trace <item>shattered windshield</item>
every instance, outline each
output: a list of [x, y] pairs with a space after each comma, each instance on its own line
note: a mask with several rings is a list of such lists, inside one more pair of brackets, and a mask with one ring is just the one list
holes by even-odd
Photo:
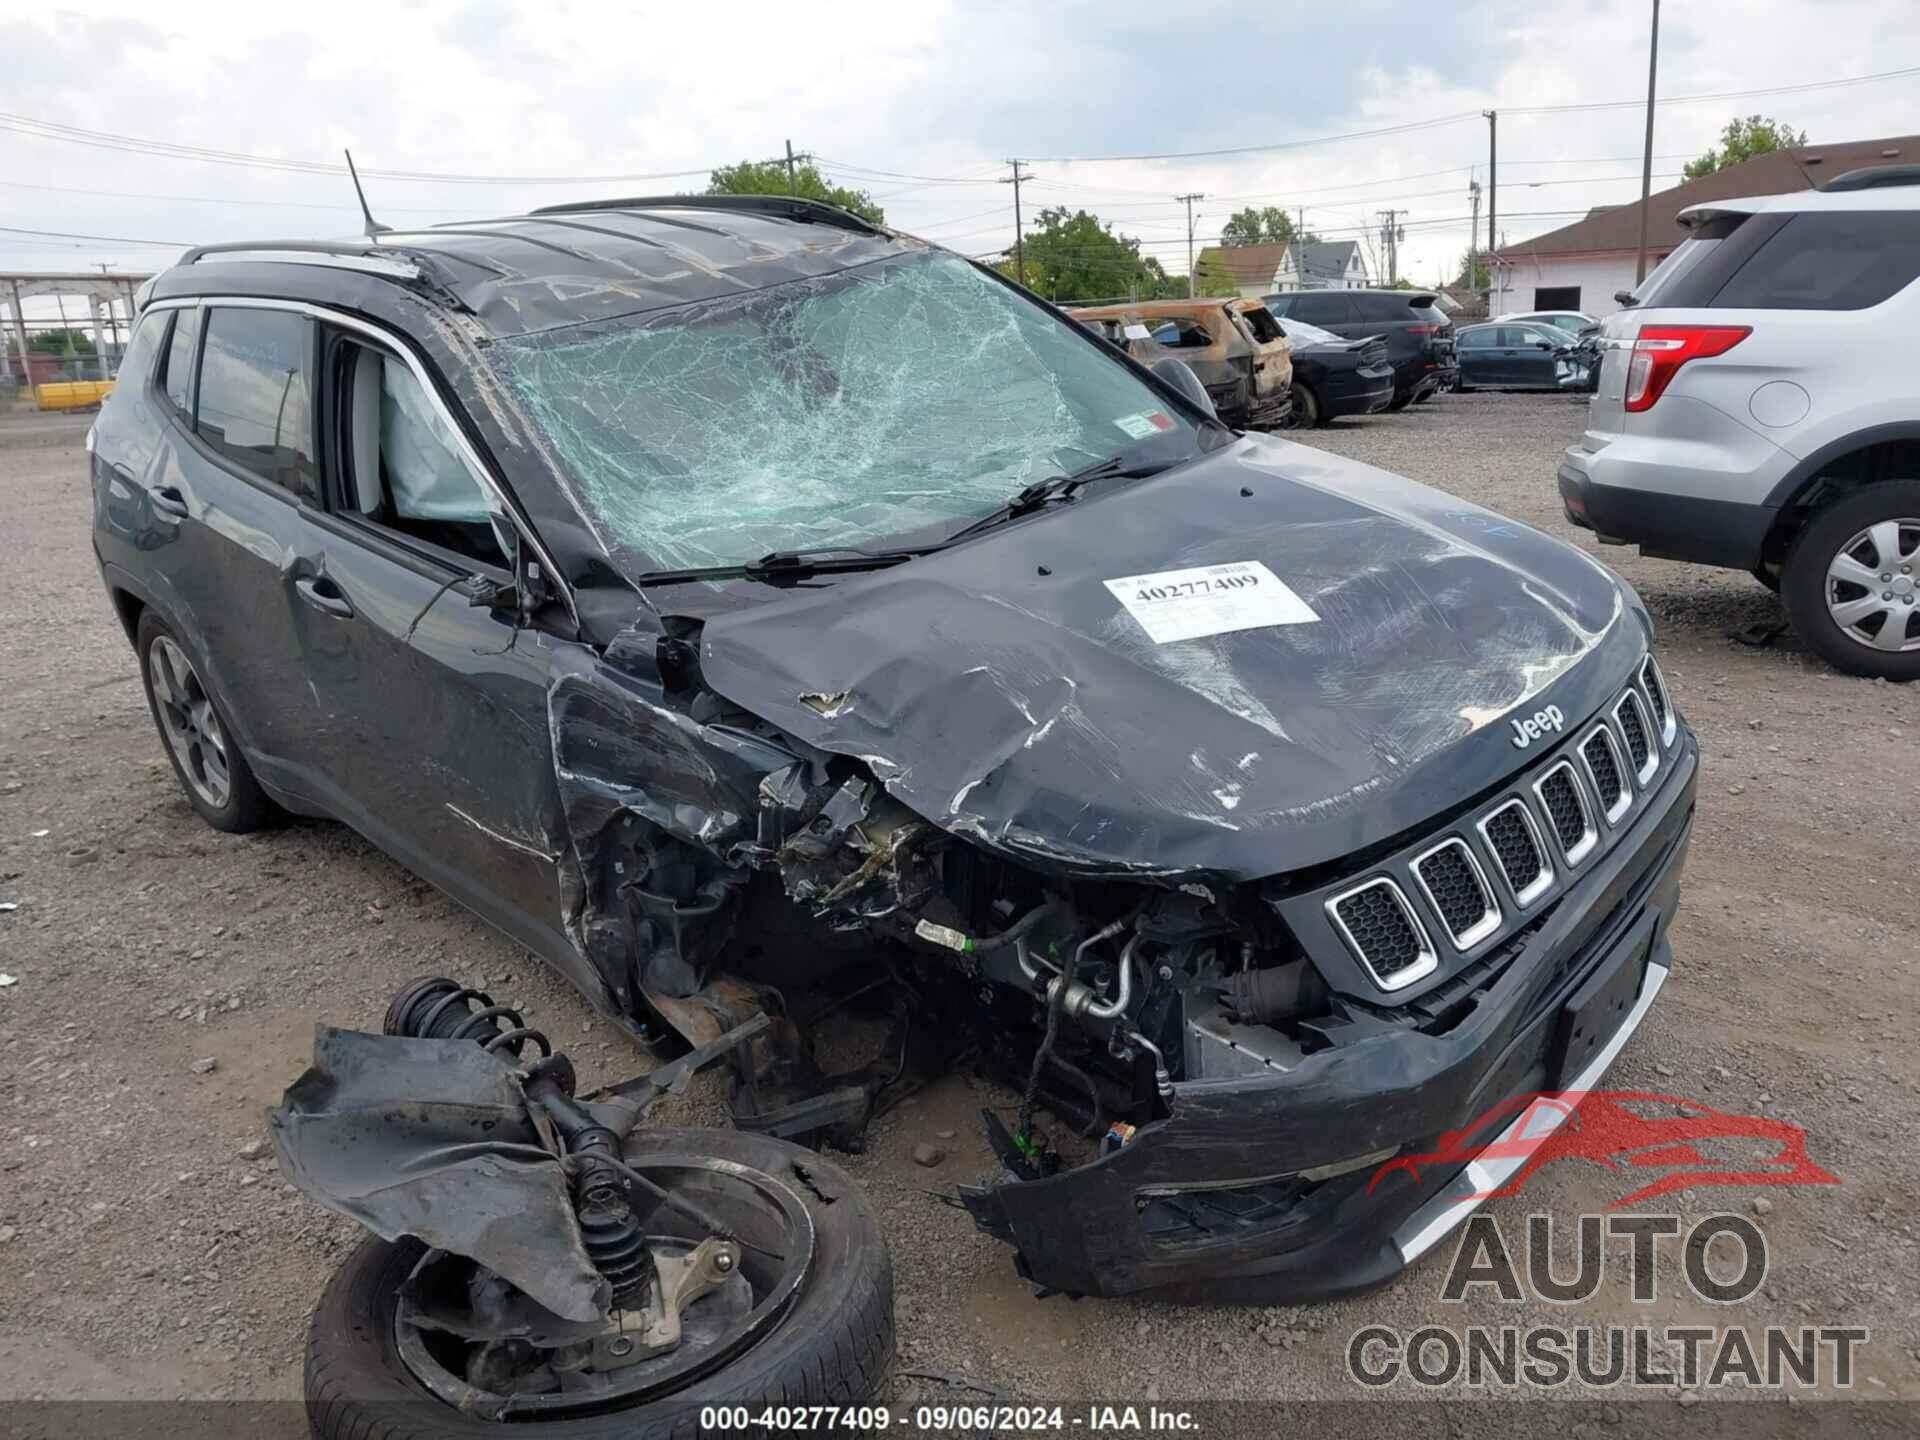
[[1064, 323], [952, 255], [913, 255], [661, 313], [570, 327], [500, 342], [495, 352], [508, 383], [542, 431], [601, 533], [614, 548], [651, 566], [685, 568], [740, 564], [783, 549], [853, 546], [983, 516], [1029, 483], [1123, 453], [1131, 461], [1172, 463], [1196, 453], [1195, 430], [1130, 370]]

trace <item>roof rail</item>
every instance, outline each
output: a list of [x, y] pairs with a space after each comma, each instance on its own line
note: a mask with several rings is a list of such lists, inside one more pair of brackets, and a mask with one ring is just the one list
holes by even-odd
[[349, 269], [404, 280], [417, 280], [422, 276], [418, 265], [407, 256], [393, 254], [389, 248], [365, 241], [332, 242], [303, 240], [231, 242], [196, 247], [186, 252], [178, 263], [185, 266], [208, 260], [219, 262], [240, 262], [248, 260], [268, 260]]
[[1920, 164], [1909, 163], [1856, 168], [1833, 177], [1815, 188], [1824, 193], [1843, 192], [1920, 184]]
[[803, 197], [782, 195], [678, 195], [674, 196], [631, 197], [563, 203], [534, 209], [529, 215], [536, 216], [609, 210], [641, 210], [677, 208], [769, 214], [799, 221], [831, 225], [857, 232], [885, 236], [893, 232], [829, 203]]

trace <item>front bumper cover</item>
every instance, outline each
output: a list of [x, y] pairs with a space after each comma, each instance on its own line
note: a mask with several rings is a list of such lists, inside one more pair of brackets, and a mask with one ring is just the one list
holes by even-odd
[[[1508, 1097], [1547, 1089], [1549, 1056], [1564, 1000], [1626, 945], [1648, 946], [1646, 977], [1626, 1018], [1564, 1090], [1591, 1089], [1644, 1017], [1673, 963], [1667, 939], [1690, 835], [1698, 766], [1697, 743], [1684, 725], [1667, 778], [1619, 842], [1559, 899], [1465, 1016], [1441, 1033], [1405, 1030], [1317, 1053], [1285, 1075], [1179, 1084], [1169, 1119], [1144, 1128], [1125, 1148], [1094, 1163], [1044, 1179], [961, 1192], [980, 1227], [1016, 1246], [1019, 1273], [1040, 1286], [1073, 1294], [1117, 1295], [1149, 1291], [1164, 1297], [1269, 1304], [1358, 1292], [1386, 1283], [1463, 1221], [1480, 1195], [1503, 1179], [1481, 1166], [1390, 1175], [1369, 1191], [1373, 1163], [1312, 1185], [1288, 1178], [1388, 1149], [1426, 1151], [1443, 1131], [1460, 1130]], [[1195, 1226], [1166, 1226], [1166, 1201], [1186, 1196], [1205, 1202]]]

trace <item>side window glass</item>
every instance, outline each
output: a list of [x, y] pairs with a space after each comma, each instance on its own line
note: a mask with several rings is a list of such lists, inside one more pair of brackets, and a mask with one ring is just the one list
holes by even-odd
[[193, 414], [193, 385], [197, 350], [203, 312], [195, 308], [176, 310], [167, 352], [164, 371], [164, 392], [168, 400], [181, 416], [191, 422]]
[[166, 317], [161, 313], [149, 311], [140, 316], [120, 362], [116, 376], [117, 387], [123, 385], [136, 392], [147, 384], [159, 354], [162, 338], [167, 332]]
[[209, 446], [258, 477], [304, 498], [318, 499], [311, 399], [310, 364], [312, 321], [289, 311], [216, 307], [210, 311], [203, 353], [195, 429]]
[[1747, 260], [1712, 300], [1714, 308], [1857, 310], [1879, 304], [1920, 277], [1920, 213], [1840, 211], [1796, 214]]
[[1291, 313], [1307, 323], [1326, 325], [1348, 323], [1352, 318], [1350, 304], [1346, 297], [1328, 294], [1301, 296], [1295, 302]]
[[466, 461], [446, 423], [408, 365], [396, 356], [357, 343], [343, 346], [339, 371], [348, 438], [344, 487], [352, 508], [367, 520], [446, 549], [503, 568], [510, 568], [516, 532]]

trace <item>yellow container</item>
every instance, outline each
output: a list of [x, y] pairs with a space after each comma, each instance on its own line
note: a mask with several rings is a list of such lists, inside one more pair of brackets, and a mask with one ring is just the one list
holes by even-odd
[[98, 406], [114, 387], [114, 381], [87, 380], [44, 383], [34, 387], [38, 408], [43, 411], [79, 410]]

